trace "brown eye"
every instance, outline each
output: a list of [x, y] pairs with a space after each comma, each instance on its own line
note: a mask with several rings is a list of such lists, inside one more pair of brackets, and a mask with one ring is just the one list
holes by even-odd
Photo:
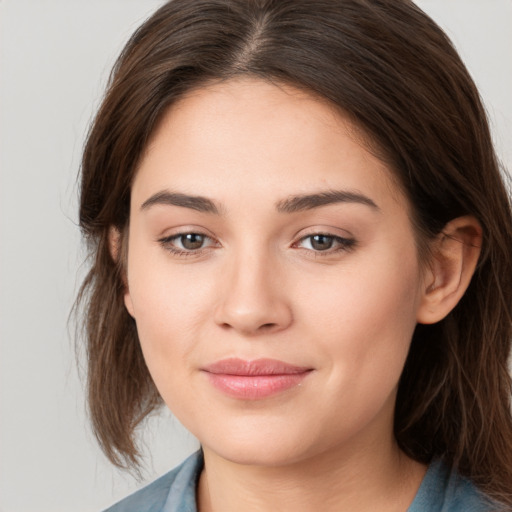
[[185, 232], [160, 239], [159, 242], [163, 248], [174, 254], [181, 256], [194, 255], [198, 255], [205, 249], [212, 247], [216, 245], [215, 241], [210, 237], [204, 234], [191, 232]]
[[310, 237], [310, 244], [312, 249], [319, 251], [323, 251], [332, 248], [334, 241], [334, 237], [321, 234], [317, 234], [319, 235], [314, 235]]
[[345, 238], [333, 235], [320, 233], [309, 235], [304, 237], [298, 242], [296, 246], [305, 249], [318, 253], [332, 254], [337, 252], [350, 250], [354, 248], [356, 244], [355, 240], [351, 238]]
[[179, 241], [184, 250], [196, 250], [202, 248], [205, 242], [205, 236], [200, 234], [194, 233], [188, 233], [179, 236]]

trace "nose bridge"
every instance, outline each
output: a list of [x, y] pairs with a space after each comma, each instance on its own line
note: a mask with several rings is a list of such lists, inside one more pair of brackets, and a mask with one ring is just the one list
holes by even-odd
[[228, 259], [223, 280], [222, 295], [216, 313], [216, 320], [218, 324], [247, 334], [256, 333], [261, 331], [278, 330], [285, 328], [291, 322], [291, 311], [279, 277], [279, 271], [277, 257], [272, 251], [259, 244], [247, 244], [244, 248], [240, 248]]

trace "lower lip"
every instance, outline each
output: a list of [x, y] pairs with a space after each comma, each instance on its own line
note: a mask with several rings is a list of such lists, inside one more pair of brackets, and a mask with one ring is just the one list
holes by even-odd
[[224, 374], [216, 374], [207, 372], [207, 376], [214, 387], [231, 397], [246, 400], [254, 400], [263, 399], [280, 393], [300, 385], [305, 378], [309, 375], [310, 371], [290, 374], [267, 375], [247, 376]]

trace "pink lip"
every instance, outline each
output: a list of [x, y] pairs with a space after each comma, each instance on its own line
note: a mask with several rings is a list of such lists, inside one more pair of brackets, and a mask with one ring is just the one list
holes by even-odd
[[302, 381], [312, 370], [311, 368], [295, 366], [281, 361], [270, 359], [260, 359], [252, 361], [246, 361], [235, 358], [222, 360], [207, 366], [202, 369], [207, 375], [211, 384], [219, 390], [232, 397], [247, 400], [253, 400], [262, 399], [299, 385]]

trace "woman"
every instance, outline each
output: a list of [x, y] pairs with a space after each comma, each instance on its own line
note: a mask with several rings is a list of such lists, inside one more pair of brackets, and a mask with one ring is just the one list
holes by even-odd
[[333, 510], [486, 511], [512, 508], [512, 450], [511, 387], [507, 364], [511, 339], [512, 256], [512, 214], [491, 142], [486, 118], [476, 88], [445, 34], [408, 0], [173, 0], [157, 11], [132, 37], [115, 66], [107, 93], [90, 133], [83, 157], [80, 220], [94, 260], [80, 296], [85, 307], [89, 371], [89, 402], [95, 431], [107, 456], [117, 465], [136, 466], [138, 454], [132, 435], [138, 423], [164, 402], [201, 443], [201, 453], [110, 510]]

